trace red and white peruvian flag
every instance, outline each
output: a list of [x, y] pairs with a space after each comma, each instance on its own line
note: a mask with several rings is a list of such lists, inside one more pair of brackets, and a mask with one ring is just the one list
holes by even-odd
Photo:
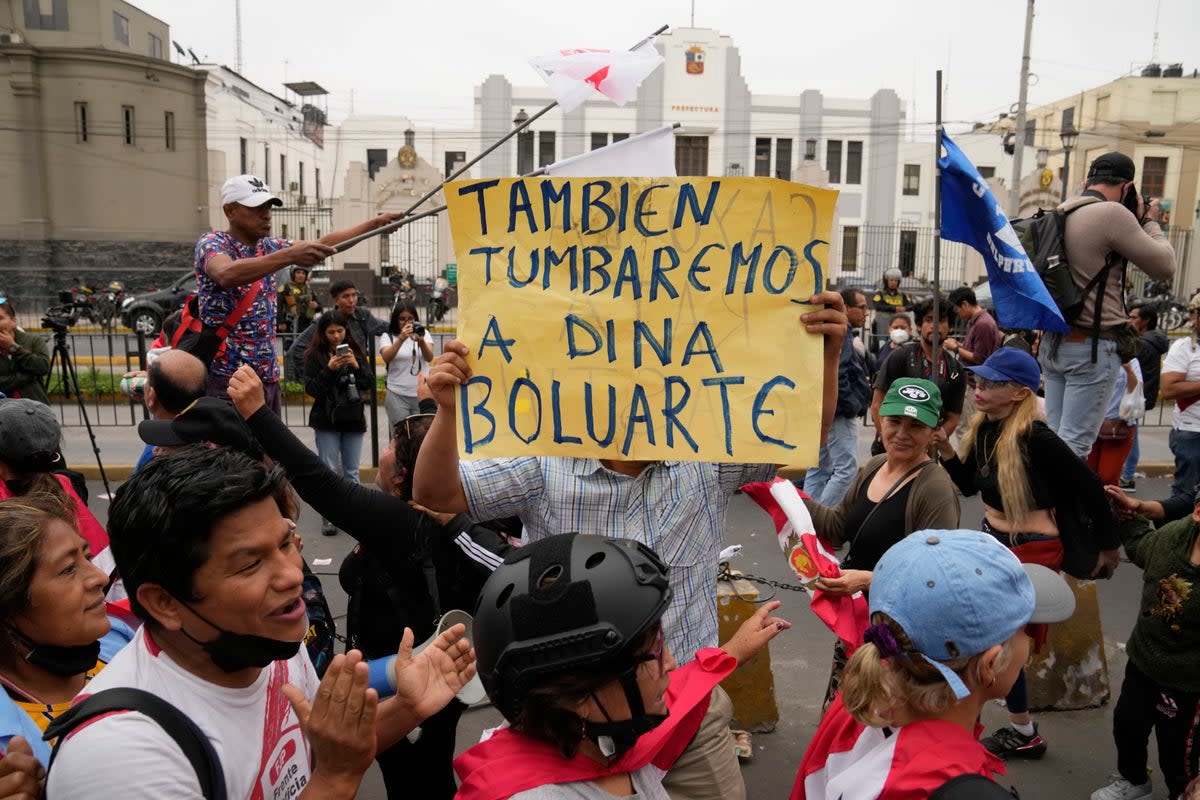
[[816, 533], [811, 517], [802, 499], [807, 498], [788, 480], [777, 478], [772, 482], [747, 483], [740, 489], [771, 515], [776, 527], [778, 541], [799, 581], [811, 590], [811, 609], [845, 644], [849, 655], [863, 643], [863, 634], [869, 623], [868, 603], [860, 591], [853, 595], [833, 594], [812, 587], [820, 577], [840, 577], [840, 566], [835, 554]]
[[548, 84], [551, 92], [564, 111], [572, 111], [589, 98], [597, 90], [621, 107], [629, 101], [642, 81], [654, 71], [664, 60], [650, 41], [633, 50], [617, 52], [591, 49], [565, 49], [553, 54], [534, 58], [529, 62]]

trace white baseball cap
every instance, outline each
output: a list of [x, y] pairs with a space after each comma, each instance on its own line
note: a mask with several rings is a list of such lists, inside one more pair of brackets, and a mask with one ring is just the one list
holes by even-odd
[[268, 186], [255, 176], [248, 174], [243, 174], [228, 179], [223, 185], [221, 190], [222, 204], [236, 203], [253, 209], [265, 203], [272, 203], [277, 206], [283, 206], [282, 200], [272, 194]]

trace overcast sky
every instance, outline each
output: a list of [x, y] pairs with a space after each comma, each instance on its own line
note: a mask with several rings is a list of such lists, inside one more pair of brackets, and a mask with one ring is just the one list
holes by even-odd
[[[314, 80], [329, 90], [330, 116], [337, 122], [353, 109], [356, 113], [408, 115], [418, 126], [470, 127], [473, 89], [487, 74], [502, 73], [519, 86], [539, 83], [527, 59], [565, 47], [627, 48], [660, 25], [690, 26], [692, 3], [687, 0], [631, 0], [535, 2], [528, 0], [470, 0], [413, 2], [405, 0], [242, 0], [243, 73], [251, 80], [279, 94], [283, 81]], [[944, 117], [951, 131], [994, 118], [1017, 101], [1026, 3], [1022, 0], [910, 0], [903, 2], [876, 0], [695, 0], [695, 25], [728, 34], [740, 51], [746, 80], [754, 93], [791, 94], [814, 88], [828, 96], [866, 98], [881, 87], [895, 89], [906, 104], [918, 138], [927, 138], [933, 129], [935, 70], [946, 71]], [[1152, 59], [1157, 21], [1159, 63], [1183, 62], [1187, 74], [1200, 65], [1200, 3], [1195, 0], [1039, 0], [1033, 25], [1030, 104], [1052, 101], [1136, 71]], [[171, 25], [171, 37], [207, 61], [235, 65], [235, 0], [131, 0]]]

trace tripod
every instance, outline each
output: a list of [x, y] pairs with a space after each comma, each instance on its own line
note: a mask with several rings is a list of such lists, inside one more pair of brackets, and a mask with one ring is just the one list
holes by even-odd
[[54, 339], [50, 363], [50, 370], [47, 376], [47, 385], [55, 373], [55, 364], [59, 366], [60, 384], [68, 398], [74, 394], [78, 404], [80, 415], [88, 432], [103, 484], [110, 501], [112, 493], [102, 461], [99, 447], [88, 414], [83, 396], [77, 378], [76, 369], [70, 354], [70, 347], [66, 340], [67, 329], [66, 325], [52, 324]]

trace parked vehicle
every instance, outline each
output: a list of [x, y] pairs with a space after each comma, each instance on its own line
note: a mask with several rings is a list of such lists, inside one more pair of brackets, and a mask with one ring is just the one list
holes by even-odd
[[75, 319], [85, 319], [100, 325], [103, 330], [112, 330], [115, 325], [120, 302], [124, 298], [125, 288], [121, 281], [111, 281], [104, 290], [98, 291], [78, 276], [75, 279], [76, 283], [69, 289], [70, 301], [69, 305], [75, 310]]
[[450, 308], [457, 306], [457, 297], [455, 287], [445, 277], [439, 277], [434, 281], [427, 308], [427, 323], [441, 322]]
[[194, 272], [188, 271], [163, 289], [157, 289], [127, 297], [121, 305], [120, 316], [122, 324], [135, 331], [140, 331], [148, 336], [157, 335], [166, 316], [182, 306], [188, 295], [196, 291], [196, 282]]

